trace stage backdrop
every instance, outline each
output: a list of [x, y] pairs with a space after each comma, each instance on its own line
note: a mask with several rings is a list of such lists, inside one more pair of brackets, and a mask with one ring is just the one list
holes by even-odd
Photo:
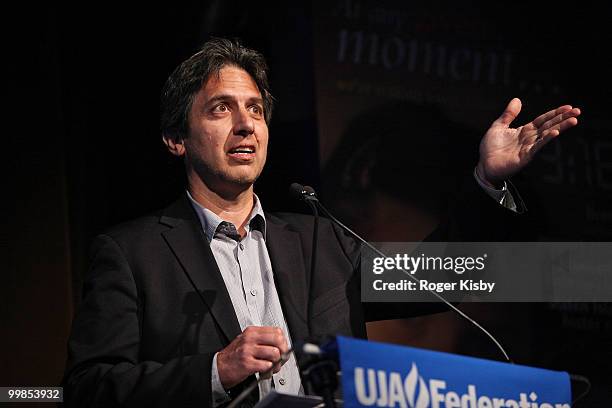
[[[531, 2], [523, 5], [494, 2], [410, 2], [362, 0], [337, 0], [329, 2], [317, 1], [314, 7], [314, 55], [317, 111], [323, 190], [327, 199], [340, 216], [373, 241], [407, 241], [420, 239], [439, 223], [457, 185], [474, 167], [479, 138], [512, 97], [520, 97], [524, 105], [517, 126], [558, 105], [569, 104], [583, 108], [580, 126], [564, 134], [562, 138], [544, 148], [536, 162], [514, 180], [530, 210], [518, 226], [514, 240], [607, 241], [612, 238], [612, 123], [606, 110], [611, 94], [608, 82], [610, 66], [604, 59], [604, 45], [611, 40], [605, 17], [611, 14], [597, 5], [570, 9]], [[463, 305], [511, 346], [514, 356], [525, 363], [589, 374], [597, 385], [593, 394], [609, 389], [612, 354], [612, 307], [607, 304], [520, 304], [487, 306]], [[409, 321], [369, 324], [370, 338], [495, 358], [500, 358], [488, 343], [455, 316], [443, 314]]]

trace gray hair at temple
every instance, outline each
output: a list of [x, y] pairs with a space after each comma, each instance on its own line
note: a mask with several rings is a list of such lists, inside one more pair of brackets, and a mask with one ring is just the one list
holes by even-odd
[[255, 50], [243, 46], [239, 41], [220, 38], [213, 38], [202, 45], [199, 51], [180, 64], [172, 73], [167, 80], [162, 90], [160, 103], [161, 117], [161, 131], [163, 135], [176, 139], [182, 139], [187, 136], [189, 128], [188, 118], [195, 96], [212, 74], [218, 75], [221, 69], [226, 66], [234, 66], [245, 70], [254, 80], [262, 96], [266, 123], [270, 124], [273, 106], [273, 99], [269, 86], [267, 74], [268, 67], [262, 54]]

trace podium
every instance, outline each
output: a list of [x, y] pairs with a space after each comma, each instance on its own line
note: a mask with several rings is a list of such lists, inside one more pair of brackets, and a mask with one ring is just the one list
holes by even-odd
[[[338, 336], [334, 344], [323, 353], [325, 358], [337, 359], [340, 365], [342, 402], [338, 401], [336, 406], [345, 408], [360, 407], [443, 408], [571, 408], [571, 386], [569, 373], [414, 348], [368, 341]], [[305, 396], [294, 396], [272, 393], [257, 404], [257, 408], [272, 407], [325, 407], [321, 397]]]

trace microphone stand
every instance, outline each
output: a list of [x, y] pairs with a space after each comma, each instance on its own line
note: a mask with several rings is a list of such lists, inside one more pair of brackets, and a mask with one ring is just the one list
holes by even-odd
[[[307, 366], [302, 372], [304, 380], [307, 379], [315, 393], [323, 398], [325, 407], [331, 408], [335, 408], [334, 392], [338, 385], [337, 375], [338, 367], [336, 363], [330, 359], [321, 359]], [[314, 217], [313, 227], [309, 287], [308, 293], [311, 293], [310, 287], [315, 274], [318, 244], [318, 236], [319, 214], [317, 207], [318, 200], [314, 191], [312, 188], [295, 183], [291, 185], [291, 191], [293, 195], [305, 201], [310, 207]], [[311, 303], [309, 299], [307, 316], [311, 316]], [[309, 332], [310, 330], [310, 320], [308, 319]]]
[[[314, 216], [313, 227], [313, 231], [311, 253], [310, 275], [308, 292], [306, 293], [311, 293], [311, 287], [315, 272], [316, 268], [316, 264], [318, 244], [318, 234], [319, 214], [316, 205], [316, 196], [314, 199], [307, 195], [308, 198], [305, 199], [306, 203], [310, 206]], [[307, 316], [310, 317], [311, 315], [311, 302], [309, 299], [307, 306]], [[307, 320], [308, 328], [310, 333], [310, 319]]]
[[[314, 202], [329, 219], [377, 254], [386, 259], [388, 256], [376, 248], [332, 215], [323, 205], [318, 199], [313, 188], [308, 186], [303, 186], [297, 183], [293, 183], [290, 188], [293, 195], [310, 203]], [[506, 351], [494, 336], [477, 322], [446, 299], [441, 295], [432, 290], [427, 291], [447, 305], [451, 309], [478, 328], [482, 332], [488, 336], [502, 353], [507, 362], [513, 363]], [[403, 269], [400, 269], [411, 279], [418, 283], [419, 279]]]

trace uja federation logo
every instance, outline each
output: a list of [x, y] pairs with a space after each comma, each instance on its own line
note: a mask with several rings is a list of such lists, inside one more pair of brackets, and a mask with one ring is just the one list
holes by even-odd
[[355, 387], [358, 401], [365, 406], [392, 407], [428, 408], [430, 401], [430, 394], [425, 381], [418, 371], [416, 364], [412, 363], [411, 369], [403, 381], [400, 373], [379, 370], [367, 369], [367, 378], [368, 386], [365, 385], [365, 380], [364, 369], [359, 367], [355, 368]]
[[570, 403], [552, 403], [539, 401], [536, 392], [518, 392], [518, 399], [502, 398], [498, 396], [478, 395], [476, 384], [468, 384], [464, 393], [448, 390], [446, 381], [432, 378], [427, 381], [420, 375], [416, 364], [412, 363], [409, 373], [404, 377], [398, 372], [359, 367], [354, 367], [354, 374], [355, 390], [357, 401], [361, 406], [414, 408], [444, 408], [448, 407], [465, 408], [570, 408]]

